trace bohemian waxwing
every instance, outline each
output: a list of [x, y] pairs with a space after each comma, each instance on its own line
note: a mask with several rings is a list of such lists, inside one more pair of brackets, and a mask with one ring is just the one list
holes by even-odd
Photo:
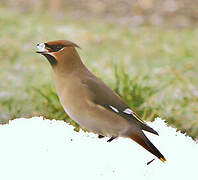
[[36, 52], [45, 56], [52, 66], [55, 85], [61, 103], [66, 113], [81, 126], [89, 131], [96, 133], [101, 137], [107, 136], [110, 137], [109, 142], [118, 137], [127, 137], [132, 139], [158, 158], [162, 161], [167, 161], [164, 157], [154, 145], [150, 141], [143, 132], [143, 130], [158, 135], [158, 133], [139, 118], [117, 94], [100, 80], [86, 68], [76, 50], [79, 46], [72, 42], [64, 40], [58, 40], [37, 44], [38, 51]]

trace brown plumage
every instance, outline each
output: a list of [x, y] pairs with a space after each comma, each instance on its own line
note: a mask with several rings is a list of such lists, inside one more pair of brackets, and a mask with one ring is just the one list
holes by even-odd
[[132, 139], [156, 156], [162, 161], [166, 161], [164, 157], [159, 151], [150, 141], [145, 135], [142, 130], [158, 135], [158, 133], [139, 118], [117, 94], [88, 70], [82, 62], [76, 50], [79, 46], [72, 42], [64, 40], [58, 40], [45, 43], [41, 43], [37, 45], [38, 49], [37, 53], [44, 55], [48, 60], [52, 66], [55, 85], [61, 103], [67, 114], [84, 128], [98, 134], [100, 138], [104, 136], [110, 137], [109, 142], [118, 137], [127, 137]]

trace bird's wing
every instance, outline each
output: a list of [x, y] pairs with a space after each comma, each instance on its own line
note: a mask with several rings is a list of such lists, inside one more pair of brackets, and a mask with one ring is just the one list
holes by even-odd
[[155, 130], [150, 127], [142, 120], [138, 117], [136, 113], [131, 110], [125, 102], [121, 99], [119, 95], [118, 95], [110, 88], [97, 78], [96, 77], [91, 75], [85, 79], [82, 80], [82, 82], [88, 93], [88, 95], [91, 101], [98, 105], [105, 107], [106, 109], [115, 113], [132, 122], [132, 123], [136, 123], [144, 130], [152, 133], [158, 135], [158, 134]]

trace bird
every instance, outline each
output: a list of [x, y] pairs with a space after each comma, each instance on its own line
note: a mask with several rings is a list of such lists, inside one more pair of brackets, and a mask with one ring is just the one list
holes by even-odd
[[108, 142], [110, 142], [116, 138], [121, 137], [129, 138], [133, 140], [155, 156], [163, 162], [167, 161], [161, 153], [146, 136], [143, 131], [147, 131], [156, 135], [159, 135], [154, 129], [149, 126], [123, 101], [119, 95], [93, 74], [83, 63], [77, 51], [78, 45], [68, 40], [56, 40], [43, 43], [38, 43], [36, 52], [44, 56], [48, 60], [52, 67], [53, 77], [57, 93], [60, 101], [65, 111], [69, 116], [73, 120], [79, 124], [83, 128], [98, 135], [98, 138], [109, 137]]

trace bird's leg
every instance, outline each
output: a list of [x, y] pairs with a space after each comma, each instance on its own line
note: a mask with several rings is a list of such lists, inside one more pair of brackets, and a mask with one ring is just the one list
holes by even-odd
[[109, 142], [110, 142], [116, 138], [118, 137], [112, 137], [108, 140], [106, 141]]
[[106, 136], [101, 135], [98, 135], [98, 138], [104, 138]]

